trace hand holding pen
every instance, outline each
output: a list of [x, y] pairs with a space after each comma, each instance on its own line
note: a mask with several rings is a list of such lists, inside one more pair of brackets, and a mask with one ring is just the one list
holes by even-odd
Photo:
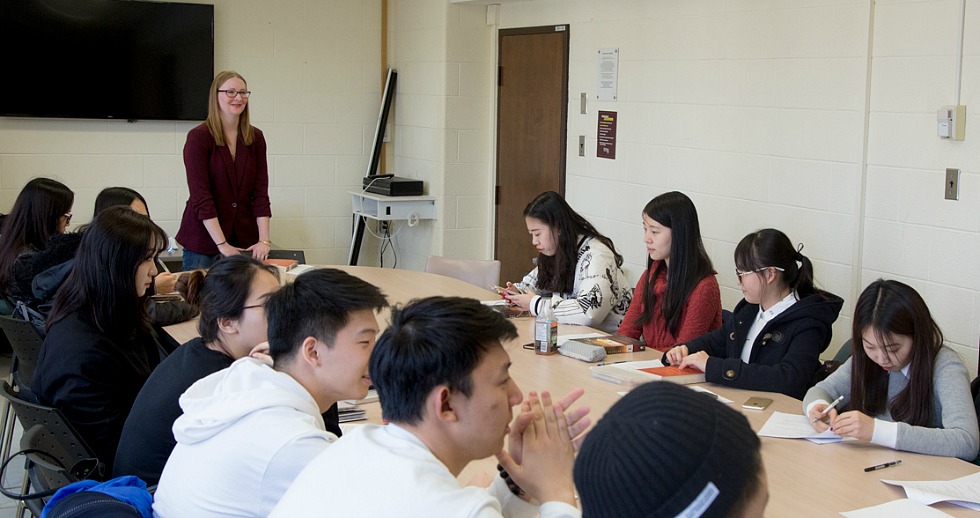
[[[830, 424], [836, 416], [836, 412], [835, 407], [843, 400], [843, 396], [840, 396], [832, 403], [820, 409], [820, 405], [814, 405], [810, 412], [811, 418], [810, 424], [819, 432], [826, 431], [830, 426]], [[830, 418], [826, 421], [823, 420], [828, 417]]]

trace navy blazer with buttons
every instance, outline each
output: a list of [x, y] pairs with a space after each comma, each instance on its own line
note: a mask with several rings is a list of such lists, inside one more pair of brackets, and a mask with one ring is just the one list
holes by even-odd
[[203, 220], [217, 218], [228, 243], [244, 249], [259, 241], [257, 217], [272, 217], [268, 193], [268, 170], [265, 139], [261, 131], [253, 127], [254, 134], [252, 144], [247, 147], [239, 134], [234, 160], [227, 146], [218, 146], [206, 125], [202, 124], [191, 130], [188, 134], [183, 153], [189, 191], [189, 196], [176, 239], [185, 248], [204, 255], [218, 255], [217, 247], [204, 226]]
[[820, 365], [819, 355], [829, 346], [832, 335], [832, 324], [837, 318], [844, 300], [835, 295], [824, 292], [824, 296], [810, 295], [799, 300], [766, 324], [754, 341], [748, 364], [742, 362], [741, 355], [748, 333], [759, 312], [759, 305], [749, 303], [743, 299], [735, 308], [733, 317], [720, 328], [687, 343], [689, 353], [704, 351], [709, 354], [705, 372], [706, 381], [742, 389], [780, 392], [800, 400], [814, 381], [814, 376]]

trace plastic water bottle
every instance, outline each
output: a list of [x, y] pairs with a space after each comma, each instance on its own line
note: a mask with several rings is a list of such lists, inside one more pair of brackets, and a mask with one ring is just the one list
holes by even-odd
[[545, 308], [537, 316], [535, 322], [535, 349], [537, 354], [544, 355], [549, 355], [557, 353], [558, 349], [557, 345], [558, 327], [558, 323], [553, 311], [550, 298], [543, 301]]

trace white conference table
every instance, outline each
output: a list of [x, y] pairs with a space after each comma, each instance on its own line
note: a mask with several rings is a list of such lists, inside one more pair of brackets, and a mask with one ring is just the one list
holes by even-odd
[[[914, 454], [853, 442], [820, 445], [804, 440], [778, 439], [762, 437], [762, 454], [768, 477], [770, 498], [766, 513], [770, 517], [799, 516], [833, 516], [840, 512], [876, 505], [905, 497], [903, 489], [881, 483], [879, 479], [918, 480], [946, 480], [980, 472], [980, 467], [957, 459]], [[540, 356], [521, 346], [533, 340], [533, 318], [512, 319], [519, 332], [518, 339], [505, 344], [512, 361], [511, 373], [523, 392], [548, 390], [559, 397], [577, 386], [586, 390], [578, 404], [590, 406], [594, 423], [622, 396], [618, 394], [627, 388], [591, 377], [590, 364], [558, 355]], [[453, 295], [492, 301], [499, 297], [496, 293], [450, 278], [425, 272], [353, 266], [330, 266], [350, 273], [380, 287], [392, 304], [404, 303], [414, 298], [436, 295]], [[730, 406], [746, 415], [753, 429], [758, 431], [774, 411], [802, 414], [801, 402], [786, 395], [742, 390], [706, 383], [705, 388], [734, 401]], [[495, 475], [495, 460], [491, 458], [473, 463], [459, 476], [465, 482], [484, 473]], [[166, 328], [181, 343], [197, 335], [196, 320]], [[765, 411], [742, 410], [741, 403], [754, 394], [770, 398], [775, 402]], [[611, 361], [660, 358], [661, 352], [649, 350], [641, 353], [611, 355]], [[976, 512], [950, 503], [932, 506], [954, 516], [977, 516]], [[865, 474], [863, 468], [900, 459], [903, 465]], [[380, 422], [380, 404], [371, 403], [364, 405], [370, 422]], [[559, 325], [559, 334], [578, 334], [594, 331], [582, 326]], [[378, 315], [382, 330], [386, 327], [388, 311]], [[642, 490], [643, 481], [638, 481], [638, 490]]]

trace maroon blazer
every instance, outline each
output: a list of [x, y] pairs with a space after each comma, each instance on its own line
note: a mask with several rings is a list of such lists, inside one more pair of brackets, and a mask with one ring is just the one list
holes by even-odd
[[253, 143], [249, 146], [245, 145], [240, 134], [238, 139], [236, 158], [233, 159], [227, 146], [218, 146], [204, 123], [189, 131], [183, 151], [189, 194], [176, 240], [186, 249], [205, 255], [217, 255], [218, 250], [203, 224], [203, 220], [217, 218], [229, 244], [243, 248], [254, 245], [259, 239], [256, 217], [272, 217], [268, 192], [268, 170], [265, 139], [261, 131], [253, 127], [254, 134]]

